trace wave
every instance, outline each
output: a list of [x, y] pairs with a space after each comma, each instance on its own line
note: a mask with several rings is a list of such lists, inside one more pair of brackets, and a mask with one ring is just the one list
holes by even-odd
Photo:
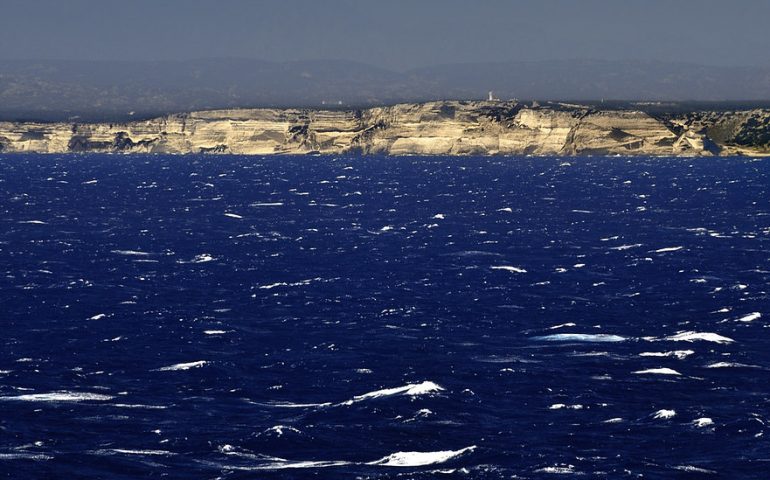
[[677, 414], [675, 410], [661, 409], [653, 414], [653, 418], [658, 419], [669, 419], [675, 417]]
[[147, 409], [156, 410], [167, 409], [167, 406], [159, 405], [155, 405], [133, 404], [113, 404], [111, 405], [117, 408], [138, 409]]
[[340, 405], [350, 405], [357, 402], [373, 399], [398, 395], [417, 396], [433, 393], [446, 390], [435, 382], [425, 381], [417, 384], [408, 384], [404, 386], [379, 390], [356, 396], [351, 399], [341, 403]]
[[177, 454], [172, 452], [164, 450], [143, 450], [127, 449], [113, 448], [111, 449], [103, 449], [92, 451], [91, 453], [99, 455], [106, 455], [121, 454], [126, 455], [149, 456], [172, 456]]
[[17, 452], [19, 453], [0, 453], [0, 460], [23, 460], [44, 461], [53, 459], [54, 457], [49, 455], [37, 453]]
[[264, 403], [252, 402], [255, 404], [275, 408], [321, 408], [330, 407], [336, 405], [331, 402], [317, 403], [304, 403], [282, 402], [276, 402]]
[[182, 260], [177, 261], [177, 263], [182, 264], [197, 264], [210, 262], [216, 260], [213, 256], [207, 253], [197, 255], [192, 259], [188, 261]]
[[713, 369], [722, 368], [753, 368], [760, 369], [764, 367], [757, 365], [746, 364], [735, 362], [717, 362], [706, 365], [705, 368]]
[[674, 350], [676, 351], [660, 352], [643, 352], [639, 354], [639, 356], [646, 357], [674, 357], [680, 360], [682, 360], [691, 355], [695, 353], [693, 350]]
[[289, 432], [297, 434], [302, 434], [302, 431], [293, 427], [284, 425], [276, 425], [261, 432], [257, 434], [257, 438], [264, 435], [274, 435], [278, 437], [283, 436], [285, 432]]
[[14, 396], [0, 396], [0, 401], [52, 402], [74, 402], [97, 401], [108, 401], [113, 399], [113, 396], [101, 394], [84, 392], [74, 392], [63, 391], [59, 392], [42, 393], [30, 394], [26, 394]]
[[609, 250], [613, 250], [620, 251], [636, 248], [643, 246], [643, 244], [626, 244], [617, 246], [613, 247], [610, 247]]
[[153, 371], [180, 371], [203, 367], [205, 365], [209, 363], [209, 362], [201, 360], [202, 361], [197, 361], [185, 363], [181, 363], [163, 367], [159, 368]]
[[559, 342], [586, 342], [590, 343], [621, 342], [628, 340], [626, 337], [610, 334], [587, 334], [566, 333], [562, 334], [555, 334], [542, 336], [532, 337], [532, 340], [540, 341]]
[[699, 428], [703, 428], [708, 426], [712, 426], [714, 423], [712, 419], [707, 417], [704, 417], [693, 420], [692, 424], [696, 427]]
[[563, 465], [561, 466], [551, 466], [540, 468], [533, 471], [536, 473], [563, 474], [580, 474], [574, 470], [575, 466], [573, 465]]
[[129, 250], [111, 250], [111, 253], [127, 256], [148, 256], [153, 255], [150, 253], [141, 251]]
[[635, 374], [651, 374], [668, 375], [679, 376], [682, 374], [677, 371], [670, 368], [651, 368], [653, 369], [648, 369], [636, 371], [632, 372]]
[[397, 452], [372, 462], [368, 462], [367, 465], [375, 465], [397, 467], [409, 467], [433, 465], [446, 462], [470, 452], [474, 451], [477, 447], [474, 445], [458, 450], [437, 451], [431, 452]]
[[703, 473], [708, 474], [717, 474], [717, 472], [712, 470], [707, 469], [690, 465], [683, 465], [679, 466], [672, 467], [676, 470], [687, 472]]
[[341, 460], [327, 460], [293, 461], [281, 458], [237, 452], [231, 447], [219, 450], [228, 455], [265, 463], [247, 466], [222, 466], [232, 470], [265, 471], [275, 470], [323, 468], [356, 465], [376, 466], [401, 468], [408, 467], [419, 467], [440, 464], [450, 461], [475, 450], [478, 447], [474, 445], [458, 450], [432, 451], [425, 452], [417, 451], [396, 452], [376, 460], [368, 462], [356, 462]]
[[408, 384], [403, 386], [378, 390], [355, 396], [348, 400], [336, 403], [331, 402], [315, 403], [272, 402], [268, 403], [254, 403], [265, 406], [275, 408], [323, 408], [345, 406], [349, 406], [359, 402], [381, 398], [401, 395], [410, 396], [421, 396], [446, 390], [436, 383], [429, 381], [423, 381], [425, 382]]
[[753, 312], [751, 313], [746, 315], [742, 317], [737, 319], [736, 321], [741, 322], [751, 322], [758, 319], [762, 317], [762, 314], [759, 312]]
[[652, 251], [652, 253], [660, 253], [673, 252], [678, 251], [683, 249], [685, 247], [679, 246], [675, 246], [677, 247], [668, 247], [662, 248]]
[[664, 340], [671, 341], [684, 341], [688, 342], [701, 341], [705, 341], [722, 344], [733, 343], [733, 339], [714, 333], [708, 332], [704, 332], [684, 331], [671, 336], [665, 337]]
[[499, 265], [497, 266], [491, 266], [490, 269], [495, 270], [500, 270], [507, 271], [513, 273], [527, 273], [527, 270], [519, 267], [503, 265]]

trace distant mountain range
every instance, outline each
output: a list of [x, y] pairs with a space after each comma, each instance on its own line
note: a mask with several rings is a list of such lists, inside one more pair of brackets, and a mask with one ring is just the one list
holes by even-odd
[[265, 107], [347, 108], [448, 99], [483, 99], [490, 90], [500, 99], [589, 101], [710, 102], [741, 102], [760, 105], [770, 104], [770, 67], [717, 67], [678, 63], [597, 61], [565, 61], [457, 64], [424, 67], [404, 72], [397, 72], [349, 61], [303, 61], [279, 63], [247, 59], [205, 59], [185, 61], [0, 61], [0, 120], [44, 120], [120, 121], [194, 110]]

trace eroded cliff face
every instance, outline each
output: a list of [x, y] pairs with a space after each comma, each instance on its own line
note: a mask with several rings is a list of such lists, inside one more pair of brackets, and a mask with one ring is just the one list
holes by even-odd
[[514, 102], [447, 101], [392, 106], [350, 111], [283, 109], [247, 109], [194, 112], [126, 123], [0, 123], [0, 152], [72, 152], [174, 153], [287, 154], [325, 153], [330, 154], [351, 153], [405, 155], [585, 155], [666, 155], [762, 154], [770, 143], [770, 112], [758, 111], [711, 114], [701, 113], [675, 118], [654, 118], [640, 111], [596, 110], [585, 107], [554, 104], [544, 107], [530, 107]]

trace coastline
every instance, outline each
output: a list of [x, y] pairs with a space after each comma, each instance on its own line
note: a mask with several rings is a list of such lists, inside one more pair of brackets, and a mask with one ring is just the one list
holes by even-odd
[[654, 116], [639, 110], [601, 109], [574, 104], [552, 103], [528, 105], [513, 101], [437, 101], [353, 110], [273, 109], [243, 109], [199, 111], [121, 123], [21, 122], [0, 122], [0, 153], [121, 153], [277, 155], [324, 154], [482, 156], [705, 156], [770, 156], [770, 111], [761, 109], [723, 112], [703, 111]]

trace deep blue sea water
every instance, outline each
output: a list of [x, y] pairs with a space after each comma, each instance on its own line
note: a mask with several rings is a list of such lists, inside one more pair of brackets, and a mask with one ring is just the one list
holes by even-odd
[[7, 478], [213, 479], [280, 478], [364, 479], [631, 478], [770, 478], [770, 160], [602, 158], [394, 158], [0, 155], [0, 471]]

